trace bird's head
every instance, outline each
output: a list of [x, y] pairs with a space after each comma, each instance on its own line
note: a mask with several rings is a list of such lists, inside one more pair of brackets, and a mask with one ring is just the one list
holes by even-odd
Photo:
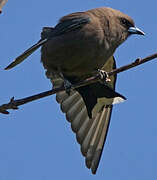
[[135, 26], [134, 20], [129, 16], [117, 10], [115, 10], [110, 8], [108, 9], [112, 12], [109, 14], [112, 14], [113, 24], [112, 23], [113, 31], [114, 31], [116, 36], [118, 36], [119, 42], [121, 43], [126, 40], [129, 36], [134, 34], [141, 35], [145, 35], [145, 33], [141, 30]]
[[118, 46], [126, 40], [130, 35], [135, 34], [140, 35], [144, 35], [144, 32], [135, 26], [135, 24], [132, 18], [129, 16], [117, 10], [110, 8], [105, 8], [107, 7], [99, 9], [98, 10], [103, 18], [101, 18], [101, 22], [106, 30], [107, 31], [103, 33], [105, 34], [109, 37], [113, 44], [115, 44], [115, 46]]

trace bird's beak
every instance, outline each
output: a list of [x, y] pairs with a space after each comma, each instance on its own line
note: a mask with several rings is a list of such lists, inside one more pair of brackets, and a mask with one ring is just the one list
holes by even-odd
[[145, 33], [143, 31], [136, 27], [130, 27], [128, 30], [129, 33], [132, 34], [145, 35]]

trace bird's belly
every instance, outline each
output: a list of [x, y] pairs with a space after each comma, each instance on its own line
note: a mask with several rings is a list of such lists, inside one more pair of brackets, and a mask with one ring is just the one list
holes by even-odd
[[109, 52], [106, 50], [104, 45], [98, 42], [94, 39], [93, 38], [85, 39], [82, 38], [78, 39], [77, 38], [71, 39], [64, 39], [60, 37], [57, 37], [52, 40], [47, 44], [43, 46], [41, 50], [42, 54], [41, 59], [45, 68], [54, 71], [59, 70], [61, 71], [68, 76], [87, 76], [91, 74], [96, 70], [101, 68], [112, 54], [114, 52]]

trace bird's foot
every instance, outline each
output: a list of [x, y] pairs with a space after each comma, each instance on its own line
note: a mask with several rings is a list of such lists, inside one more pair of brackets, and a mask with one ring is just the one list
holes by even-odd
[[106, 82], [110, 82], [111, 80], [109, 77], [108, 73], [106, 71], [98, 69], [98, 71], [101, 82], [105, 83]]
[[65, 90], [68, 95], [70, 95], [72, 85], [68, 80], [64, 78], [64, 84]]
[[59, 74], [60, 76], [63, 80], [63, 82], [64, 80], [63, 85], [67, 94], [70, 95], [72, 85], [71, 82], [70, 82], [66, 79], [61, 71], [60, 72]]

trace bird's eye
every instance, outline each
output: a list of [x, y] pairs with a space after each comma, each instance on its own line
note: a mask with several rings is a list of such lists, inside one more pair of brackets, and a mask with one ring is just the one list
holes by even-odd
[[120, 20], [123, 26], [125, 26], [129, 28], [129, 27], [133, 26], [127, 19], [123, 18], [120, 19]]
[[127, 20], [124, 18], [122, 18], [121, 21], [122, 24], [126, 25], [127, 24]]

